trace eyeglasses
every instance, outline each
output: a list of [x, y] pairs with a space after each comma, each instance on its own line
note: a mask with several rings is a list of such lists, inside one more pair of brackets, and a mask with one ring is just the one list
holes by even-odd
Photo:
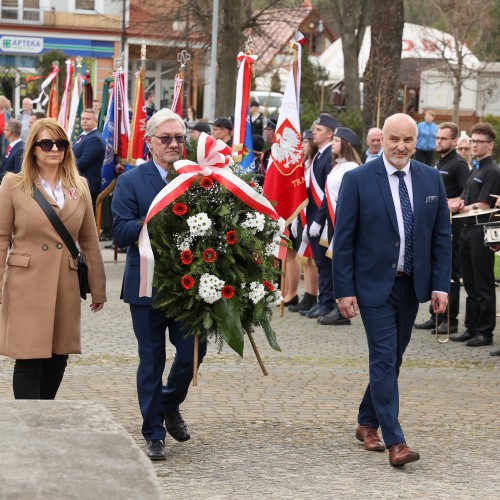
[[442, 137], [438, 137], [437, 135], [436, 140], [437, 141], [448, 141], [453, 140], [452, 138]]
[[162, 145], [164, 145], [169, 146], [174, 139], [179, 144], [181, 144], [185, 142], [186, 137], [185, 135], [173, 136], [174, 137], [168, 136], [158, 136], [154, 135], [153, 137], [155, 137], [159, 139]]
[[54, 145], [56, 145], [57, 150], [61, 152], [65, 152], [69, 146], [69, 141], [65, 139], [59, 139], [55, 141], [48, 139], [44, 139], [37, 142], [35, 142], [35, 146], [39, 146], [44, 152], [48, 152], [52, 150]]
[[458, 146], [457, 151], [468, 151], [472, 148], [468, 147], [459, 147]]
[[494, 141], [486, 140], [476, 140], [472, 139], [471, 138], [470, 143], [474, 145], [475, 144], [480, 145], [484, 143], [490, 143]]

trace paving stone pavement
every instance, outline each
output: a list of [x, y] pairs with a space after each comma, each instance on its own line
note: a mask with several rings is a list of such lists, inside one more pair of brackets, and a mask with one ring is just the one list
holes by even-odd
[[[178, 443], [167, 437], [168, 461], [153, 464], [166, 499], [301, 499], [428, 498], [439, 499], [500, 498], [500, 431], [499, 427], [500, 389], [500, 358], [489, 356], [489, 351], [500, 346], [500, 333], [497, 327], [494, 347], [471, 348], [455, 343], [439, 344], [428, 331], [415, 330], [400, 374], [401, 420], [409, 444], [421, 453], [421, 461], [397, 469], [388, 466], [388, 454], [368, 452], [353, 438], [357, 409], [367, 381], [367, 347], [361, 320], [356, 317], [351, 326], [329, 327], [288, 311], [281, 319], [277, 313], [273, 321], [282, 353], [272, 351], [259, 331], [254, 335], [269, 373], [264, 378], [248, 342], [243, 360], [225, 347], [220, 354], [212, 343], [199, 374], [198, 387], [192, 387], [182, 410], [193, 438], [186, 443]], [[108, 283], [108, 302], [102, 312], [92, 315], [86, 302], [83, 307], [83, 354], [72, 357], [57, 399], [93, 400], [102, 403], [122, 426], [143, 446], [135, 385], [135, 373], [138, 360], [128, 307], [119, 300], [125, 256], [119, 255], [117, 264], [112, 262], [112, 251], [104, 250]], [[11, 398], [12, 359], [0, 358], [0, 398]], [[427, 319], [427, 304], [420, 309], [417, 321]], [[169, 348], [167, 366], [174, 355]]]

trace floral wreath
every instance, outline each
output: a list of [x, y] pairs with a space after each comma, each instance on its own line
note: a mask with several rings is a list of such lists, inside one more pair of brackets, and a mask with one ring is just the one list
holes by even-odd
[[[237, 177], [232, 170], [236, 168], [230, 157], [231, 149], [222, 142], [202, 133], [198, 141], [197, 162], [182, 159], [174, 164], [175, 171], [170, 173], [170, 181], [152, 203], [139, 240], [141, 259], [141, 295], [152, 294], [146, 283], [148, 275], [155, 290], [153, 306], [183, 324], [189, 335], [198, 335], [203, 339], [214, 338], [221, 345], [225, 342], [242, 356], [245, 333], [252, 333], [257, 325], [262, 328], [271, 347], [281, 351], [270, 323], [273, 310], [283, 300], [278, 287], [281, 272], [276, 257], [287, 244], [283, 242], [284, 220], [278, 216], [258, 185], [251, 178]], [[149, 230], [152, 236], [149, 250]], [[151, 274], [151, 260], [155, 270]]]

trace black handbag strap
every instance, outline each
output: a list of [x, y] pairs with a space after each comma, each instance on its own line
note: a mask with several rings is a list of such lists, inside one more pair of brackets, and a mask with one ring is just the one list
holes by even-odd
[[33, 185], [34, 191], [33, 197], [38, 203], [59, 235], [69, 250], [74, 259], [78, 258], [80, 252], [69, 232], [61, 220], [48, 201], [35, 185]]

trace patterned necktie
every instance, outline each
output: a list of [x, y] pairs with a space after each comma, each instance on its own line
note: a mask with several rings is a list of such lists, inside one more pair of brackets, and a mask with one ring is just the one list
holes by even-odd
[[405, 241], [404, 268], [404, 272], [409, 275], [412, 274], [413, 268], [413, 214], [408, 192], [406, 185], [404, 181], [405, 172], [399, 171], [394, 173], [399, 179], [399, 193], [404, 225]]

